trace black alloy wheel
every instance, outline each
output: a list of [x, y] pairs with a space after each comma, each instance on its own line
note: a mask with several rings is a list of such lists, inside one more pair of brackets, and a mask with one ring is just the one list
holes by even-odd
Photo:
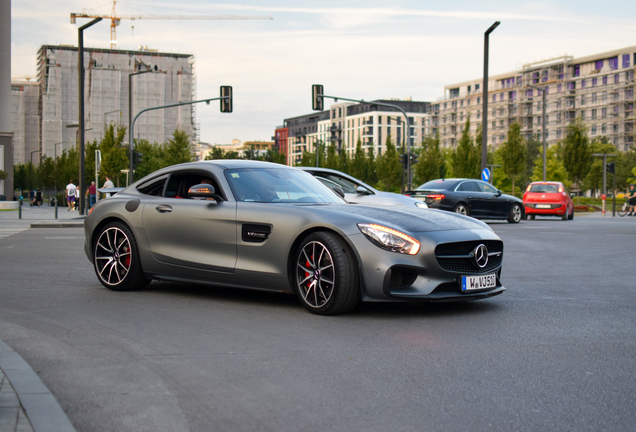
[[518, 223], [521, 221], [522, 217], [522, 210], [520, 205], [518, 204], [513, 204], [513, 206], [511, 207], [509, 216], [508, 221], [510, 223]]
[[317, 232], [309, 235], [301, 243], [296, 254], [293, 286], [301, 302], [310, 312], [320, 315], [331, 315], [345, 313], [355, 308], [361, 299], [357, 270], [354, 258], [348, 248], [340, 238], [334, 234], [326, 232]]
[[107, 288], [114, 291], [127, 291], [142, 288], [151, 282], [145, 278], [141, 267], [137, 245], [131, 232], [125, 225], [119, 222], [113, 222], [101, 228], [94, 246], [94, 268], [100, 282]]

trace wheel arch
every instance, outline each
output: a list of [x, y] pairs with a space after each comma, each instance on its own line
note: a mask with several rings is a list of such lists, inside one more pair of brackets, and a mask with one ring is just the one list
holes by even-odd
[[358, 278], [361, 297], [363, 299], [366, 295], [366, 288], [364, 282], [362, 269], [360, 263], [361, 263], [361, 259], [356, 250], [351, 243], [348, 238], [341, 233], [331, 228], [322, 226], [318, 226], [307, 229], [298, 235], [290, 248], [287, 259], [287, 272], [289, 284], [293, 292], [297, 292], [294, 283], [294, 276], [295, 256], [300, 244], [303, 240], [307, 236], [317, 232], [327, 232], [338, 236], [343, 242], [347, 249], [347, 251], [353, 258], [358, 271]]
[[[91, 263], [94, 259], [94, 246], [97, 238], [102, 228], [110, 223], [115, 222], [119, 222], [126, 226], [134, 237], [134, 232], [129, 224], [124, 220], [118, 217], [111, 216], [104, 219], [98, 223], [95, 227], [92, 232], [90, 244], [90, 253]], [[137, 243], [138, 245], [137, 239], [134, 239]]]

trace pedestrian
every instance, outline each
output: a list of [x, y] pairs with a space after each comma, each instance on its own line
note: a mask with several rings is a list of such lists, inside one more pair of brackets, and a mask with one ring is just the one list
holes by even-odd
[[92, 181], [90, 186], [89, 186], [87, 191], [86, 196], [89, 197], [89, 209], [93, 207], [95, 205], [96, 201], [96, 188], [95, 181]]
[[629, 188], [627, 195], [628, 201], [629, 199], [630, 211], [629, 216], [635, 216], [634, 212], [636, 209], [636, 192], [635, 185], [632, 183]]
[[68, 207], [67, 211], [73, 211], [75, 206], [76, 197], [76, 193], [77, 187], [74, 185], [72, 180], [71, 179], [69, 183], [66, 187], [67, 203]]
[[[108, 176], [106, 176], [106, 180], [103, 186], [103, 188], [114, 188], [114, 184], [113, 183]], [[111, 196], [111, 193], [105, 193], [106, 197], [107, 198]]]
[[80, 207], [80, 191], [78, 186], [75, 190], [75, 195], [76, 199], [75, 204], [75, 209], [81, 211], [83, 210]]

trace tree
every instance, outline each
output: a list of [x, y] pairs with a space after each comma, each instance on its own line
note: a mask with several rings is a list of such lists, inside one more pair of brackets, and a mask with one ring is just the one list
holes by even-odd
[[526, 159], [525, 170], [522, 177], [522, 181], [527, 185], [530, 181], [533, 174], [534, 166], [536, 158], [542, 153], [540, 149], [542, 149], [542, 142], [535, 136], [537, 135], [533, 135], [526, 140]]
[[[568, 173], [562, 161], [558, 156], [559, 150], [559, 146], [550, 146], [547, 151], [546, 164], [546, 178], [551, 181], [556, 181], [564, 183], [567, 186], [569, 186], [568, 177]], [[543, 181], [543, 149], [539, 148], [539, 154], [535, 160], [533, 174], [531, 178], [532, 181]]]
[[[326, 168], [338, 170], [341, 164], [335, 145], [332, 143], [327, 149], [326, 160], [324, 165]], [[315, 164], [315, 158], [314, 161]]]
[[470, 117], [466, 123], [462, 131], [462, 135], [454, 152], [451, 156], [452, 175], [460, 178], [480, 178], [481, 158], [480, 148], [477, 147], [470, 135]]
[[165, 145], [164, 152], [164, 162], [165, 166], [169, 166], [193, 161], [192, 146], [188, 139], [189, 137], [184, 130], [175, 130], [173, 133], [173, 138]]
[[366, 178], [368, 169], [368, 159], [362, 145], [360, 138], [359, 137], [356, 144], [356, 148], [353, 159], [352, 158], [349, 167], [349, 174], [354, 177], [363, 181], [364, 178]]
[[507, 177], [511, 179], [512, 183], [512, 193], [514, 196], [515, 188], [515, 180], [523, 173], [525, 166], [526, 150], [525, 141], [521, 135], [520, 130], [521, 128], [518, 122], [513, 122], [510, 126], [508, 132], [507, 139], [501, 147], [502, 165], [503, 170]]
[[278, 151], [279, 150], [275, 148], [273, 149], [268, 149], [265, 154], [263, 160], [266, 161], [285, 165], [286, 163], [286, 156]]
[[376, 170], [378, 179], [377, 188], [384, 191], [395, 192], [399, 192], [401, 189], [403, 177], [403, 167], [401, 163], [395, 146], [389, 137], [387, 137], [386, 144], [386, 150], [382, 156], [378, 157], [376, 165]]
[[368, 160], [367, 171], [364, 178], [362, 180], [366, 183], [370, 185], [375, 185], [378, 181], [376, 169], [377, 167], [373, 149], [370, 149], [368, 155]]
[[422, 147], [419, 152], [420, 157], [418, 163], [414, 164], [415, 180], [415, 184], [421, 184], [431, 180], [443, 177], [444, 156], [440, 148], [440, 143], [439, 134], [435, 137], [426, 137], [422, 143]]
[[135, 146], [135, 150], [142, 155], [142, 161], [135, 166], [135, 178], [140, 179], [153, 172], [166, 166], [164, 153], [164, 146], [157, 143], [150, 144], [148, 140], [144, 139], [136, 140]]
[[113, 180], [117, 179], [117, 185], [122, 175], [121, 170], [128, 169], [128, 149], [122, 145], [126, 134], [126, 127], [118, 125], [116, 130], [115, 125], [112, 123], [106, 127], [105, 134], [99, 146], [102, 153], [102, 157], [101, 174], [105, 177], [107, 176]]
[[[570, 180], [576, 185], [579, 193], [581, 189], [581, 183], [588, 173], [591, 163], [591, 153], [589, 143], [589, 139], [587, 135], [587, 128], [579, 116], [575, 122], [567, 127], [566, 136], [564, 140], [563, 153], [563, 161], [569, 175]], [[579, 204], [578, 193], [577, 194], [577, 205]]]
[[[583, 189], [591, 189], [595, 192], [601, 190], [603, 183], [603, 157], [593, 157], [591, 163], [589, 170], [583, 181]], [[595, 153], [618, 154], [617, 150], [605, 136], [594, 139], [590, 145], [590, 153]], [[608, 163], [615, 159], [612, 157], [607, 160]], [[611, 187], [611, 180], [607, 184]], [[609, 176], [606, 180], [610, 180]]]
[[221, 148], [214, 146], [211, 151], [211, 152], [206, 155], [205, 160], [225, 159], [224, 158], [224, 152]]

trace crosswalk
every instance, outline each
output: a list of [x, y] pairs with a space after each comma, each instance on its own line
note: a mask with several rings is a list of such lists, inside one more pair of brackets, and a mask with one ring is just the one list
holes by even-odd
[[0, 228], [0, 239], [13, 235], [26, 230], [29, 229], [29, 226], [25, 226], [23, 227], [22, 227]]

